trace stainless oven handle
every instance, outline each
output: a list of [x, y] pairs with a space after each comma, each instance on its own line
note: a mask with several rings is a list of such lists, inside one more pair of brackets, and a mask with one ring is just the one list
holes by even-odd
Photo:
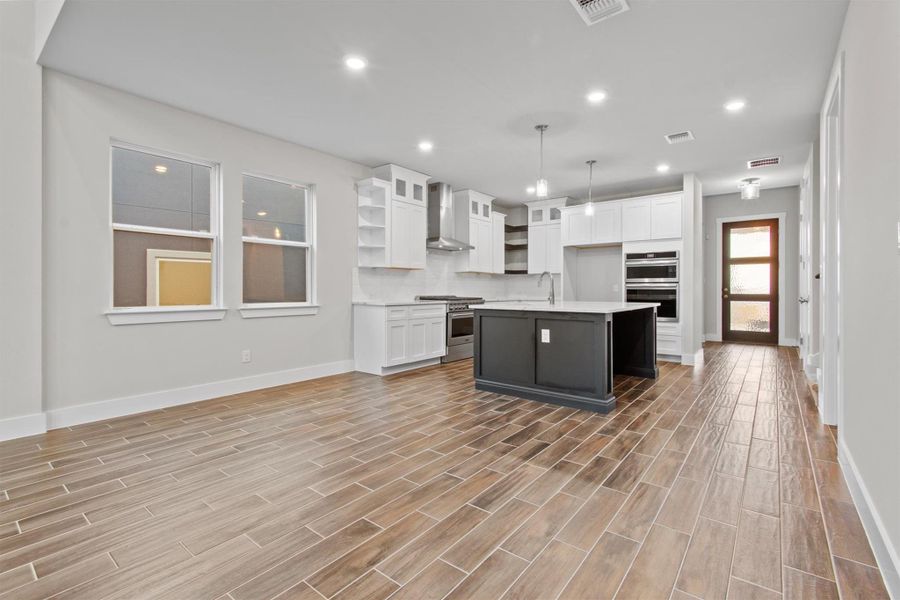
[[667, 258], [665, 259], [633, 259], [625, 261], [626, 266], [660, 265], [670, 265], [677, 266], [679, 261], [676, 257], [676, 259]]
[[677, 289], [679, 284], [677, 282], [673, 283], [629, 283], [626, 281], [625, 289]]
[[448, 317], [453, 320], [460, 318], [470, 318], [474, 317], [474, 311], [461, 311], [459, 312], [452, 312], [448, 313]]

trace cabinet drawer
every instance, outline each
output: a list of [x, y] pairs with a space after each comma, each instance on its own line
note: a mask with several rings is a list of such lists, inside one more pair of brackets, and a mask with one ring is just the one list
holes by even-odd
[[663, 321], [657, 321], [657, 335], [674, 336], [681, 337], [681, 325], [679, 322]]
[[385, 310], [385, 316], [386, 320], [390, 321], [397, 320], [404, 320], [408, 318], [409, 314], [409, 307], [405, 306], [388, 306]]
[[657, 334], [657, 354], [679, 356], [681, 355], [681, 336], [675, 336], [665, 335]]
[[409, 318], [420, 318], [441, 317], [446, 314], [446, 309], [444, 304], [437, 304], [435, 305], [426, 305], [412, 306], [408, 307], [409, 314]]

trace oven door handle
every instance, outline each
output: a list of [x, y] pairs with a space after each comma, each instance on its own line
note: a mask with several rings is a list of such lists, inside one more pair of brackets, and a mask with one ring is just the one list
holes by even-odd
[[625, 261], [626, 267], [631, 266], [642, 266], [653, 265], [651, 266], [666, 265], [677, 266], [679, 261], [676, 259], [668, 259], [633, 259]]
[[678, 283], [630, 283], [626, 282], [626, 289], [678, 289]]

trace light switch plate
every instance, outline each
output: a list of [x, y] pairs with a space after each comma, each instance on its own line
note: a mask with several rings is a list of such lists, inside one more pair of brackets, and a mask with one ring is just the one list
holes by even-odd
[[550, 343], [550, 330], [548, 329], [541, 329], [541, 342], [544, 343]]

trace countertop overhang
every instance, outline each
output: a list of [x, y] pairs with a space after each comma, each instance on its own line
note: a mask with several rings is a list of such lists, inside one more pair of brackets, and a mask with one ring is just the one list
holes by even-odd
[[565, 301], [552, 304], [546, 302], [494, 302], [487, 305], [476, 305], [472, 307], [476, 310], [536, 311], [541, 312], [575, 313], [606, 314], [618, 313], [659, 307], [659, 303], [600, 302], [578, 301]]

